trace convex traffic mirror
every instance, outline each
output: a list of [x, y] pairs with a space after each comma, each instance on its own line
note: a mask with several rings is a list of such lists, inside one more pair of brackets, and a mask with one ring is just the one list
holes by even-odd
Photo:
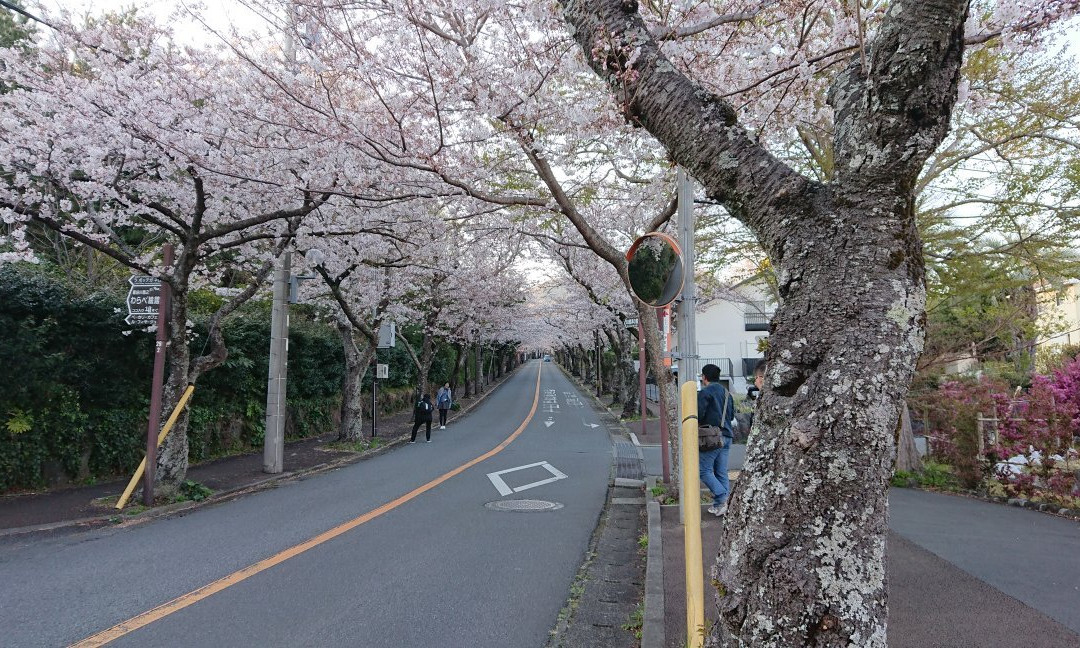
[[684, 280], [684, 267], [680, 248], [672, 237], [658, 232], [652, 232], [639, 237], [632, 245], [626, 255], [631, 288], [637, 297], [646, 304], [653, 307], [662, 307], [671, 303], [681, 292]]

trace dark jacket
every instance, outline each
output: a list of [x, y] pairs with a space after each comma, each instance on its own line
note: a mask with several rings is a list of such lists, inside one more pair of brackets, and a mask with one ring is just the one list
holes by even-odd
[[[421, 401], [418, 401], [414, 408], [414, 414], [415, 420], [423, 422], [431, 421], [434, 409], [429, 396], [424, 394]], [[426, 403], [427, 407], [422, 406]]]
[[[734, 435], [732, 422], [735, 416], [735, 407], [733, 399], [726, 389], [718, 383], [710, 383], [698, 392], [698, 419], [700, 424], [722, 427], [724, 436], [733, 437]], [[720, 420], [725, 400], [727, 403], [726, 416], [722, 425]]]

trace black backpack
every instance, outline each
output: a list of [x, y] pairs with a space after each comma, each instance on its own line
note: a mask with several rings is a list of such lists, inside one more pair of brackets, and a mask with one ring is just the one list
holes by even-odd
[[427, 413], [432, 411], [432, 406], [429, 401], [421, 400], [416, 405], [416, 411], [423, 413]]

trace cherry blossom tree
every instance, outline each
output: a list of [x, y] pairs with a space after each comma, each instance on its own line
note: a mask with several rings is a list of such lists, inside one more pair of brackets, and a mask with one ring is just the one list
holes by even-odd
[[[104, 21], [84, 30], [54, 19], [55, 31], [34, 50], [5, 52], [5, 78], [16, 88], [0, 97], [0, 158], [6, 160], [0, 190], [0, 211], [5, 223], [3, 260], [33, 258], [25, 236], [29, 230], [49, 231], [102, 253], [136, 273], [157, 276], [171, 288], [165, 407], [169, 411], [185, 387], [224, 360], [227, 352], [221, 333], [223, 319], [256, 293], [271, 269], [273, 260], [295, 235], [304, 218], [330, 200], [337, 175], [326, 142], [305, 139], [284, 124], [265, 101], [266, 87], [248, 66], [231, 65], [212, 52], [173, 48], [168, 32], [147, 21], [133, 18], [123, 21]], [[188, 298], [192, 290], [211, 284], [239, 289], [211, 318], [209, 338], [204, 353], [193, 358], [189, 344]], [[157, 475], [166, 490], [182, 482], [187, 468], [186, 414], [161, 449]], [[167, 242], [176, 246], [175, 261], [168, 267], [161, 266], [160, 245]]]
[[[751, 229], [779, 269], [779, 286], [784, 302], [773, 323], [766, 383], [749, 445], [745, 477], [736, 487], [714, 578], [722, 620], [709, 640], [739, 645], [885, 646], [886, 604], [884, 569], [886, 490], [894, 453], [893, 436], [901, 403], [922, 347], [926, 281], [912, 191], [924, 163], [947, 134], [967, 42], [996, 37], [1022, 39], [1074, 7], [1069, 3], [1002, 3], [992, 17], [1002, 19], [997, 33], [985, 30], [986, 16], [963, 1], [924, 3], [899, 1], [878, 5], [874, 16], [852, 15], [838, 2], [824, 18], [825, 38], [815, 38], [813, 29], [784, 30], [796, 43], [796, 53], [770, 39], [749, 61], [736, 55], [715, 57], [717, 69], [696, 67], [681, 48], [665, 46], [666, 31], [646, 24], [635, 1], [562, 2], [565, 17], [593, 69], [608, 82], [629, 120], [647, 129], [702, 183], [708, 195]], [[835, 176], [825, 183], [802, 176], [771, 153], [743, 122], [762, 124], [807, 113], [784, 107], [801, 93], [759, 94], [787, 75], [794, 85], [824, 83], [830, 90], [810, 120], [831, 120]], [[823, 44], [840, 70], [829, 77], [811, 74], [815, 59], [798, 60]], [[738, 68], [750, 68], [756, 86], [740, 86]], [[792, 7], [774, 2], [771, 9], [790, 21]], [[789, 69], [776, 58], [794, 58]]]

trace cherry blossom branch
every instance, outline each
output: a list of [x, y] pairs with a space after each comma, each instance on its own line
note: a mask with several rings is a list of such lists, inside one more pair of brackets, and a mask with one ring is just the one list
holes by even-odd
[[305, 198], [305, 205], [301, 208], [280, 210], [261, 214], [206, 230], [198, 236], [198, 241], [202, 243], [224, 235], [276, 220], [287, 219], [306, 215], [322, 205], [329, 199], [329, 195], [324, 193], [317, 199]]
[[686, 27], [678, 29], [673, 27], [656, 34], [655, 38], [660, 41], [670, 41], [685, 38], [696, 35], [723, 25], [739, 22], [751, 21], [761, 13], [761, 8], [754, 11], [723, 15], [719, 15], [711, 19]]
[[49, 217], [34, 213], [29, 216], [34, 221], [42, 224], [63, 236], [69, 237], [110, 257], [125, 266], [147, 275], [151, 274], [150, 270], [111, 247], [84, 234], [73, 228], [67, 227], [62, 223]]
[[258, 290], [270, 275], [278, 258], [292, 241], [303, 218], [298, 216], [290, 219], [288, 225], [288, 234], [274, 246], [270, 258], [264, 262], [246, 288], [221, 306], [211, 317], [208, 327], [210, 350], [192, 361], [188, 382], [194, 383], [201, 374], [221, 364], [227, 358], [228, 352], [224, 339], [221, 325], [224, 319], [252, 297]]

